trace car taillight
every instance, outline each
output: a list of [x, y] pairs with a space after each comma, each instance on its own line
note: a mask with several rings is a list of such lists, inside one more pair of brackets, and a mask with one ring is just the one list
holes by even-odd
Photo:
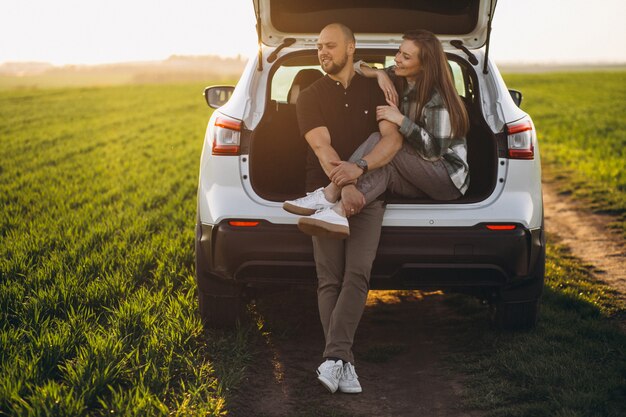
[[255, 227], [259, 225], [261, 223], [258, 221], [250, 221], [238, 220], [234, 220], [228, 222], [230, 226], [237, 227]]
[[534, 148], [533, 144], [534, 128], [530, 120], [527, 119], [522, 121], [513, 123], [507, 125], [508, 155], [509, 158], [514, 159], [530, 160], [534, 159]]
[[212, 153], [214, 155], [239, 155], [240, 149], [240, 133], [242, 125], [241, 121], [225, 116], [218, 116], [215, 121], [213, 132]]
[[514, 224], [487, 224], [486, 227], [487, 229], [496, 231], [511, 230], [515, 230], [517, 226]]

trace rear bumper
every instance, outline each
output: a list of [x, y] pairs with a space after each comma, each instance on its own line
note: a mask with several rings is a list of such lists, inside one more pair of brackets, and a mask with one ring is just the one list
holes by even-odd
[[[383, 227], [378, 252], [372, 271], [371, 289], [441, 289], [479, 287], [504, 287], [518, 285], [532, 276], [545, 245], [542, 228], [530, 230], [519, 225], [513, 230], [489, 231], [483, 224], [471, 227], [438, 228], [432, 227]], [[205, 280], [216, 279], [246, 284], [265, 283], [299, 284], [316, 283], [316, 277], [311, 238], [299, 231], [295, 225], [280, 225], [264, 222], [255, 227], [234, 227], [225, 221], [215, 225], [198, 224], [196, 228], [196, 248], [198, 285], [202, 288]]]

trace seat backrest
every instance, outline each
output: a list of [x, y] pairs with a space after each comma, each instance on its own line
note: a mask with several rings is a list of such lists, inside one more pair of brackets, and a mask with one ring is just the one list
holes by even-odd
[[289, 104], [296, 104], [299, 93], [302, 91], [318, 79], [324, 77], [320, 70], [309, 68], [300, 70], [295, 76], [287, 96], [287, 100]]

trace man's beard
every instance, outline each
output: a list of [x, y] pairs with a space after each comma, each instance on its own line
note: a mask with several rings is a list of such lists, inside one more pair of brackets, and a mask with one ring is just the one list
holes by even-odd
[[346, 66], [348, 59], [348, 54], [344, 55], [343, 59], [337, 63], [331, 61], [329, 67], [325, 68], [322, 64], [322, 68], [326, 71], [327, 74], [334, 75], [340, 72]]

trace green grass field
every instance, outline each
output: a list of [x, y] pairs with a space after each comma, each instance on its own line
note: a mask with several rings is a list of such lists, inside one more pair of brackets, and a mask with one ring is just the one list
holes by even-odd
[[509, 74], [504, 76], [508, 87], [522, 91], [524, 99], [521, 107], [532, 116], [537, 130], [545, 176], [557, 180], [562, 192], [570, 193], [596, 211], [617, 215], [616, 227], [621, 229], [626, 238], [626, 71], [598, 72], [527, 74]]
[[[56, 415], [223, 415], [228, 408], [229, 390], [238, 386], [246, 365], [255, 356], [248, 347], [253, 328], [244, 327], [230, 333], [203, 332], [197, 313], [193, 275], [193, 237], [199, 157], [209, 112], [201, 95], [204, 84], [91, 88], [7, 90], [0, 92], [0, 410], [0, 415], [23, 416]], [[492, 416], [594, 416], [617, 415], [624, 410], [625, 338], [610, 319], [622, 311], [607, 288], [595, 282], [577, 262], [551, 242], [548, 263], [548, 287], [539, 328], [530, 334], [478, 334], [479, 348], [459, 353], [470, 360], [455, 369], [469, 372], [468, 401], [471, 407], [482, 405]], [[538, 128], [542, 154], [548, 170], [560, 173], [577, 188], [591, 189], [580, 198], [605, 198], [612, 212], [622, 214], [626, 181], [623, 170], [624, 118], [624, 73], [609, 73], [517, 75], [506, 77], [511, 87], [525, 92], [524, 108], [531, 113]], [[468, 321], [480, 309], [468, 305]]]
[[193, 270], [193, 231], [195, 219], [195, 190], [203, 133], [209, 112], [201, 97], [202, 85], [149, 86], [4, 92], [0, 96], [0, 139], [2, 155], [0, 166], [0, 353], [0, 410], [7, 415], [219, 415], [224, 406], [223, 383], [236, 380], [236, 367], [216, 366], [212, 359], [222, 356], [221, 364], [229, 364], [229, 358], [243, 364], [247, 354], [238, 335], [214, 338], [203, 334], [196, 310]]

